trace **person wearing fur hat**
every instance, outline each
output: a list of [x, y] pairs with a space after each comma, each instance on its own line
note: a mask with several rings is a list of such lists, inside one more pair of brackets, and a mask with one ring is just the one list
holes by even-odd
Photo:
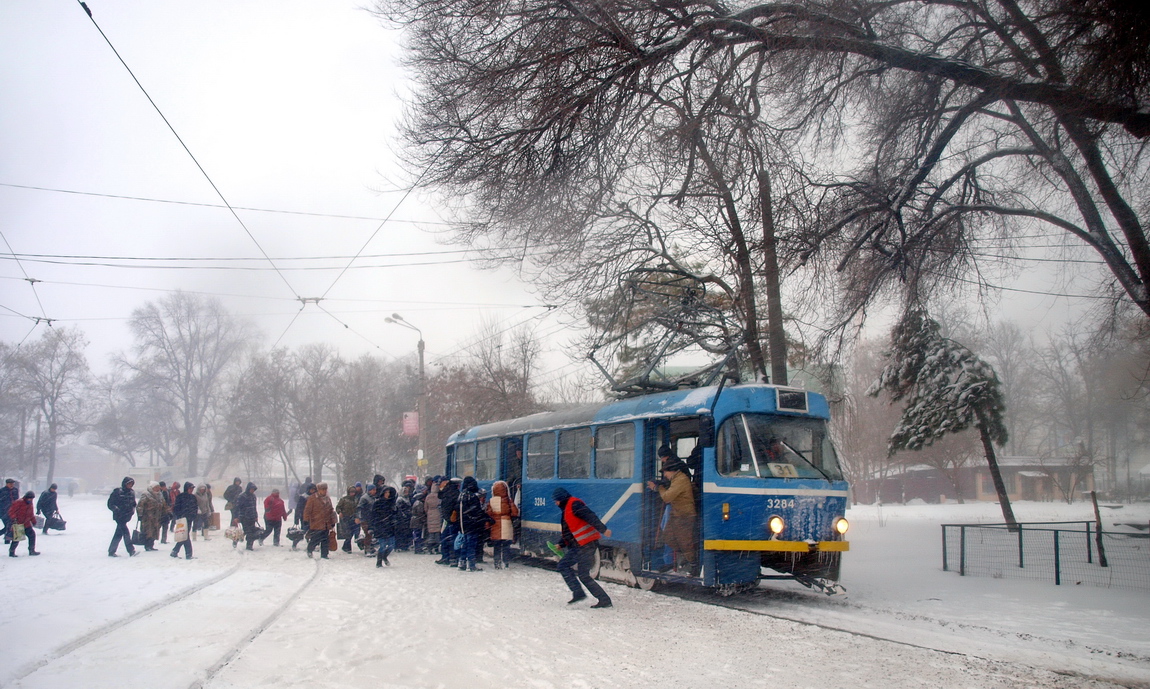
[[155, 551], [155, 542], [161, 535], [161, 521], [167, 519], [169, 512], [169, 508], [160, 493], [160, 487], [157, 481], [150, 481], [147, 490], [143, 492], [137, 505], [136, 513], [140, 521], [140, 527], [144, 540], [145, 551]]
[[109, 545], [108, 552], [109, 557], [116, 557], [119, 544], [122, 539], [129, 556], [133, 556], [137, 554], [134, 546], [131, 542], [131, 534], [127, 525], [136, 512], [136, 499], [133, 489], [134, 479], [130, 477], [124, 477], [120, 487], [113, 490], [110, 494], [106, 505], [112, 513], [113, 519], [116, 524], [116, 530]]
[[565, 549], [557, 568], [573, 595], [567, 604], [575, 604], [585, 599], [584, 586], [597, 600], [593, 608], [612, 608], [612, 600], [590, 574], [601, 534], [610, 537], [612, 533], [591, 509], [580, 499], [573, 496], [564, 488], [558, 487], [553, 491], [552, 499], [562, 512], [560, 545]]
[[244, 534], [246, 538], [246, 550], [254, 550], [253, 545], [256, 540], [260, 540], [267, 535], [258, 523], [258, 505], [256, 496], [257, 486], [249, 481], [244, 491], [239, 495], [235, 497], [233, 502], [234, 506], [233, 512], [234, 518], [233, 525], [242, 525]]
[[329, 531], [336, 525], [336, 517], [334, 508], [328, 494], [328, 486], [325, 482], [314, 485], [315, 493], [308, 499], [304, 513], [304, 520], [308, 525], [307, 541], [308, 539], [307, 556], [312, 558], [315, 548], [319, 546], [321, 559], [328, 559], [329, 549]]
[[173, 508], [173, 516], [176, 521], [182, 519], [186, 520], [187, 529], [185, 541], [177, 541], [170, 555], [174, 558], [178, 558], [180, 549], [184, 549], [186, 559], [193, 559], [192, 540], [193, 527], [199, 514], [199, 503], [197, 497], [194, 493], [195, 487], [191, 482], [184, 482], [183, 487], [183, 492], [176, 497]]
[[[35, 495], [33, 491], [27, 491], [22, 497], [11, 504], [7, 512], [7, 516], [14, 530], [17, 525], [22, 525], [28, 544], [28, 552], [31, 557], [41, 554], [35, 549], [36, 536], [35, 529], [36, 520], [33, 507], [33, 502]], [[19, 542], [14, 535], [9, 548], [9, 557], [17, 557], [15, 552]]]
[[53, 483], [48, 489], [42, 492], [36, 504], [36, 513], [45, 517], [45, 523], [42, 533], [46, 536], [49, 528], [50, 519], [58, 514], [58, 496], [57, 492], [58, 488], [57, 484]]
[[697, 576], [697, 551], [695, 535], [696, 510], [693, 485], [687, 473], [688, 469], [687, 465], [670, 453], [661, 467], [662, 481], [647, 481], [648, 490], [657, 491], [670, 511], [658, 542], [671, 547], [675, 568], [685, 570], [693, 576]]

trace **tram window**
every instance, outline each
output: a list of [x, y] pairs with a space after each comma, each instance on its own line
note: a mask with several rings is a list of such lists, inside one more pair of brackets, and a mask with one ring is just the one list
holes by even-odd
[[784, 418], [758, 414], [738, 414], [726, 420], [720, 429], [716, 453], [719, 474], [730, 476], [753, 476], [767, 478], [805, 478], [841, 480], [842, 476], [834, 449], [827, 435], [825, 424], [822, 420]]
[[597, 478], [631, 478], [633, 474], [635, 448], [634, 437], [634, 427], [631, 423], [600, 427], [596, 432], [595, 473]]
[[530, 479], [550, 479], [555, 477], [555, 433], [550, 433], [529, 436], [527, 445], [528, 449], [527, 476]]
[[559, 435], [558, 452], [558, 477], [564, 479], [590, 478], [591, 461], [591, 431], [587, 427], [562, 431]]
[[475, 474], [475, 442], [457, 445], [455, 455], [456, 475], [460, 477], [471, 476]]
[[499, 441], [498, 439], [494, 439], [479, 442], [477, 448], [475, 478], [478, 480], [492, 480], [497, 478]]

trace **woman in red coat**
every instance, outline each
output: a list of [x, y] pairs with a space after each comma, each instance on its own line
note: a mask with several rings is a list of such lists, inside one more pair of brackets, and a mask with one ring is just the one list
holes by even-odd
[[[23, 525], [28, 544], [29, 555], [35, 556], [41, 554], [35, 550], [36, 535], [35, 530], [35, 514], [33, 506], [35, 495], [33, 491], [27, 491], [21, 499], [13, 502], [9, 508], [8, 513], [9, 520], [14, 529], [16, 525]], [[9, 557], [17, 557], [15, 552], [19, 542], [13, 538], [9, 550]]]
[[264, 509], [265, 531], [260, 540], [262, 545], [263, 540], [269, 535], [273, 535], [273, 546], [280, 546], [280, 538], [282, 523], [288, 514], [285, 503], [282, 499], [278, 488], [273, 490], [264, 500]]

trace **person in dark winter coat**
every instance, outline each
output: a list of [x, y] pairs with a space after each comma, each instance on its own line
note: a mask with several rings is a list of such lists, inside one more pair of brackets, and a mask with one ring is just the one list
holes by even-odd
[[58, 511], [58, 489], [57, 484], [53, 483], [48, 489], [42, 492], [36, 504], [36, 514], [42, 515], [45, 519], [45, 525], [42, 532], [46, 536], [49, 528], [49, 519], [57, 515]]
[[295, 525], [300, 528], [306, 533], [309, 529], [305, 516], [304, 516], [306, 505], [310, 497], [315, 494], [316, 490], [315, 484], [311, 483], [311, 478], [307, 477], [302, 485], [301, 490], [296, 499], [295, 514]]
[[3, 523], [4, 533], [4, 542], [7, 544], [11, 542], [11, 528], [12, 524], [8, 516], [8, 512], [11, 505], [20, 499], [15, 479], [7, 478], [4, 486], [0, 490], [0, 519]]
[[242, 525], [246, 539], [246, 550], [254, 550], [253, 545], [256, 540], [260, 540], [267, 535], [258, 523], [258, 505], [256, 495], [257, 487], [253, 482], [249, 482], [243, 492], [233, 500], [234, 507], [233, 512], [235, 519], [232, 525], [238, 524]]
[[578, 498], [572, 496], [566, 489], [560, 487], [553, 490], [552, 499], [562, 512], [562, 535], [560, 545], [566, 549], [558, 564], [558, 570], [572, 593], [570, 605], [587, 598], [582, 586], [598, 600], [594, 608], [612, 608], [612, 600], [590, 574], [600, 534], [610, 537], [612, 532], [600, 520], [597, 515]]
[[[40, 554], [35, 548], [36, 535], [35, 530], [36, 521], [33, 506], [35, 495], [33, 491], [27, 491], [22, 498], [13, 502], [7, 512], [7, 516], [13, 528], [18, 525], [23, 525], [28, 544], [28, 551], [30, 556], [35, 556]], [[20, 541], [15, 540], [14, 535], [9, 547], [9, 557], [17, 557], [15, 551]]]
[[487, 515], [483, 498], [477, 480], [472, 476], [468, 476], [463, 479], [459, 502], [459, 518], [460, 528], [464, 535], [462, 551], [458, 556], [458, 565], [460, 570], [473, 571], [482, 571], [476, 565], [477, 551], [483, 544], [493, 519]]
[[182, 518], [186, 520], [186, 537], [184, 541], [176, 543], [170, 555], [174, 558], [178, 558], [180, 549], [184, 547], [186, 559], [193, 559], [192, 540], [193, 528], [199, 513], [199, 503], [194, 492], [195, 486], [190, 482], [184, 482], [183, 491], [177, 496], [173, 506], [173, 516], [177, 521]]
[[263, 539], [269, 535], [273, 535], [273, 546], [279, 547], [282, 524], [288, 514], [285, 503], [281, 498], [279, 488], [273, 489], [264, 501], [264, 509], [265, 531], [260, 540], [262, 545]]
[[130, 477], [124, 477], [120, 488], [114, 489], [108, 498], [107, 507], [111, 510], [116, 529], [108, 549], [108, 556], [116, 557], [119, 543], [122, 539], [129, 556], [136, 556], [135, 548], [131, 541], [131, 535], [127, 525], [135, 514], [137, 504], [133, 488], [135, 481]]
[[391, 566], [388, 557], [394, 549], [397, 520], [396, 501], [397, 497], [395, 489], [386, 485], [379, 496], [372, 505], [372, 533], [375, 539], [377, 548], [377, 559], [376, 566], [381, 568], [384, 564]]
[[335, 507], [338, 519], [337, 530], [337, 535], [342, 534], [343, 543], [342, 550], [347, 553], [352, 553], [352, 543], [358, 533], [355, 517], [358, 508], [359, 496], [356, 486], [351, 484], [344, 496], [340, 498]]
[[232, 484], [225, 489], [223, 496], [226, 502], [225, 509], [230, 511], [231, 524], [235, 525], [237, 522], [235, 510], [235, 501], [244, 491], [241, 478], [235, 477]]
[[378, 490], [374, 484], [369, 484], [364, 495], [360, 497], [357, 505], [356, 522], [360, 528], [363, 535], [363, 543], [362, 548], [366, 557], [376, 553], [371, 525], [372, 517], [372, 508], [377, 498]]
[[459, 499], [459, 485], [458, 480], [443, 476], [438, 492], [440, 514], [443, 524], [440, 543], [441, 557], [435, 564], [454, 566], [458, 564], [458, 555], [454, 549], [454, 540], [459, 531], [458, 505]]

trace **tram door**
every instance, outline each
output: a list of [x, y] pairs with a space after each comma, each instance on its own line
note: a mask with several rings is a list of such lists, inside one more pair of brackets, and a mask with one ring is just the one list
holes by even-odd
[[665, 513], [665, 504], [657, 491], [648, 490], [647, 482], [652, 481], [659, 482], [662, 478], [657, 451], [660, 446], [670, 443], [671, 430], [669, 421], [660, 419], [647, 422], [644, 434], [642, 470], [643, 520], [642, 536], [643, 552], [643, 569], [650, 571], [665, 570], [669, 562], [670, 552], [660, 541], [659, 536]]
[[659, 543], [658, 535], [667, 515], [667, 508], [658, 492], [646, 490], [646, 481], [658, 481], [663, 478], [657, 452], [660, 446], [666, 445], [689, 467], [696, 507], [695, 563], [702, 563], [701, 540], [697, 531], [702, 521], [701, 462], [697, 460], [701, 454], [699, 418], [694, 417], [651, 421], [647, 424], [644, 447], [644, 560], [645, 568], [658, 571], [668, 569], [673, 563], [673, 557], [669, 548]]
[[[501, 451], [502, 457], [500, 477], [508, 483], [510, 500], [521, 507], [521, 489], [523, 470], [523, 446], [522, 439], [518, 437], [501, 439]], [[521, 519], [515, 518], [513, 524], [516, 544], [520, 542]]]

